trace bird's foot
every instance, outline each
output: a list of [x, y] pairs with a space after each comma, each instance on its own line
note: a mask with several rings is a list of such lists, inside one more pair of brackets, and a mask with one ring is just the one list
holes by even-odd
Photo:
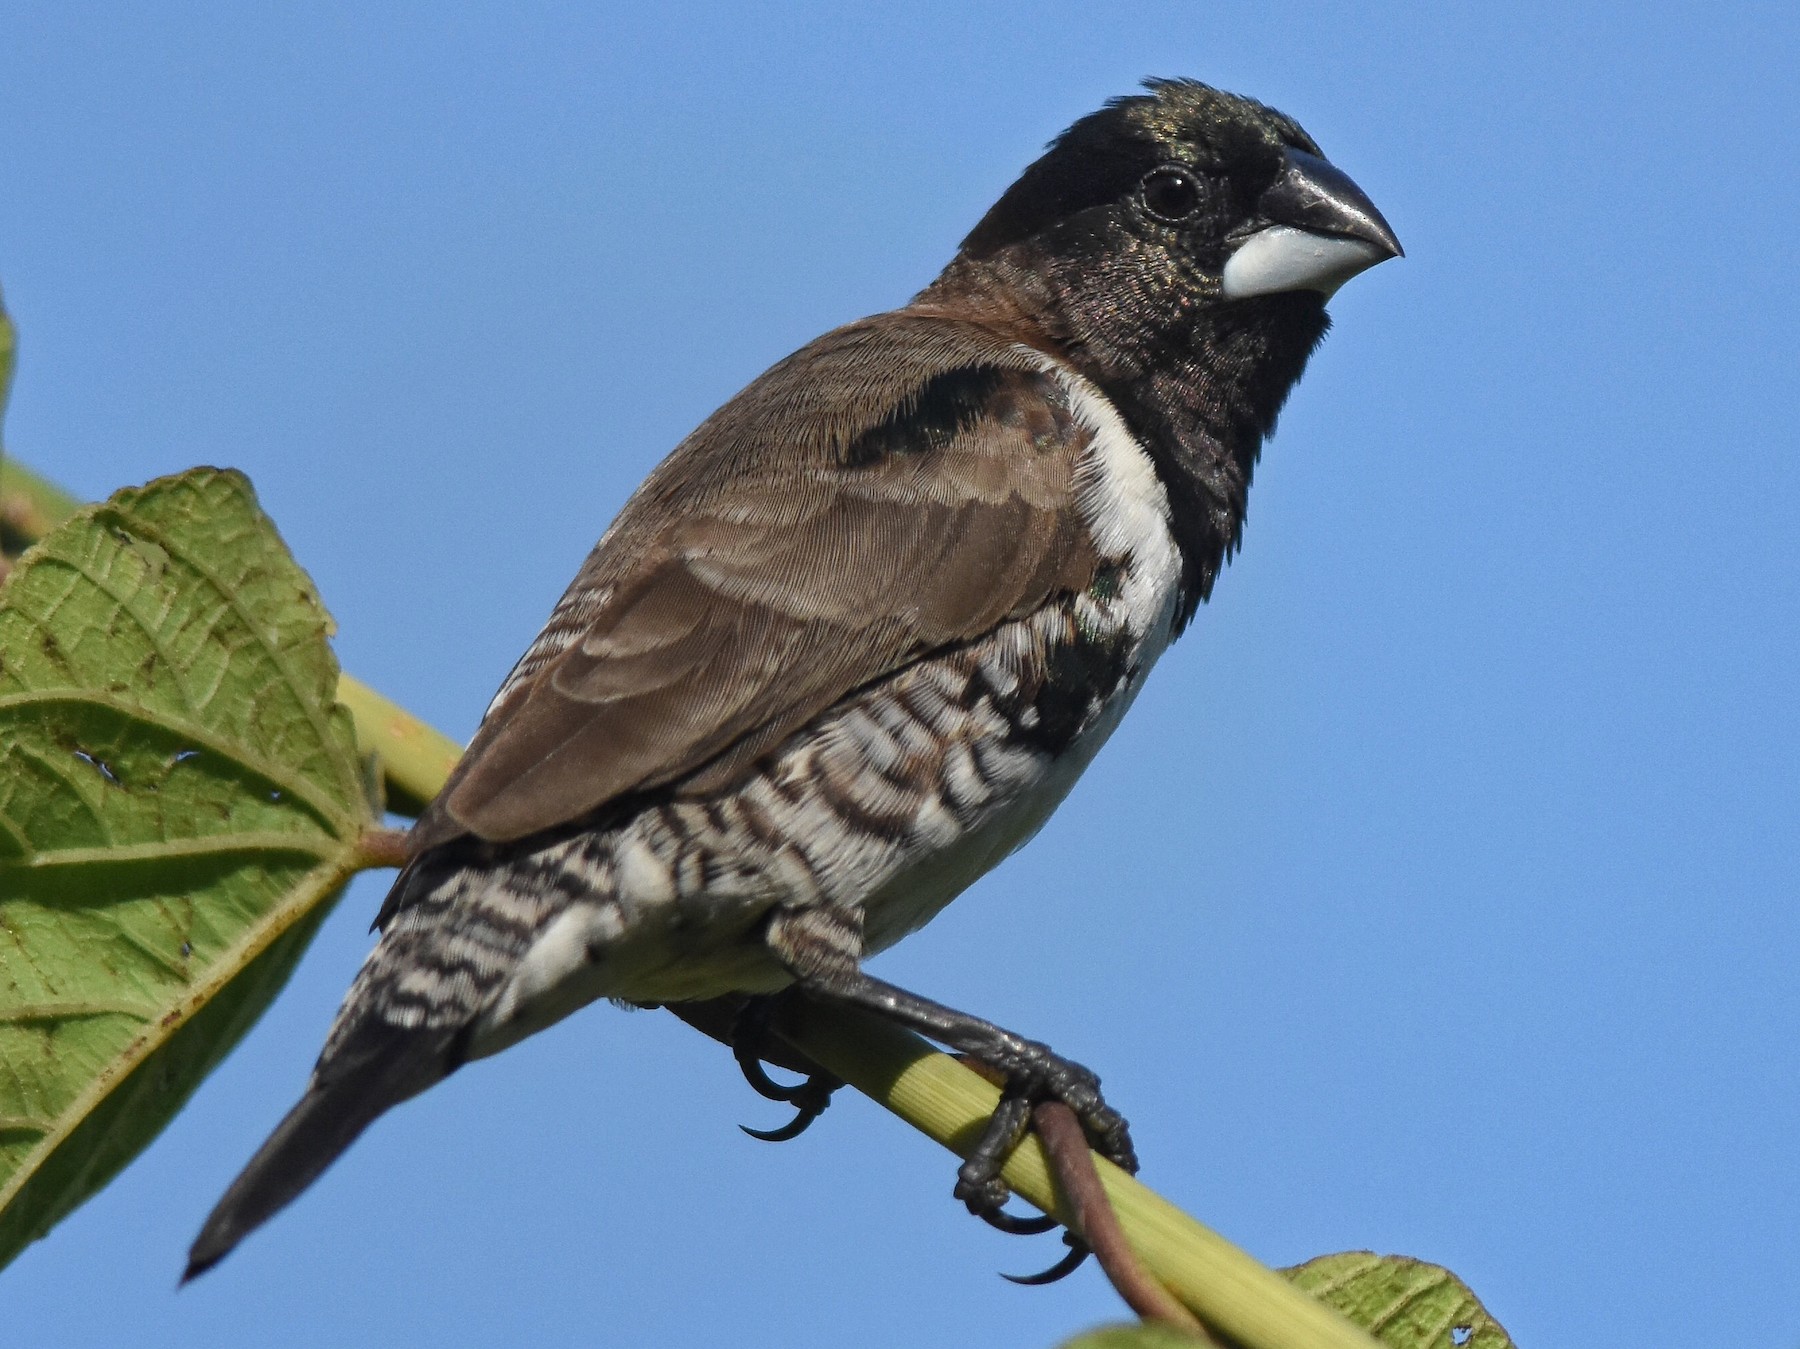
[[799, 1136], [824, 1112], [836, 1090], [844, 1085], [841, 1079], [824, 1072], [816, 1072], [791, 1085], [778, 1082], [768, 1075], [763, 1054], [770, 1032], [773, 999], [755, 996], [747, 1002], [737, 1017], [731, 1034], [731, 1045], [735, 1059], [749, 1085], [763, 1097], [794, 1106], [796, 1115], [786, 1124], [771, 1130], [759, 1130], [740, 1125], [743, 1132], [762, 1141], [783, 1142]]
[[[1098, 1077], [1084, 1066], [1059, 1056], [1045, 1045], [867, 975], [847, 952], [834, 959], [821, 959], [819, 940], [800, 940], [815, 935], [800, 929], [814, 911], [793, 914], [778, 914], [767, 935], [772, 950], [794, 974], [801, 995], [868, 1011], [953, 1049], [1002, 1089], [999, 1102], [958, 1173], [955, 1195], [975, 1214], [1004, 1232], [1048, 1231], [1047, 1224], [1003, 1212], [1010, 1193], [1002, 1176], [1003, 1165], [1027, 1130], [1035, 1104], [1058, 1101], [1072, 1112], [1090, 1146], [1130, 1174], [1139, 1169], [1126, 1120], [1102, 1098]], [[1063, 1277], [1078, 1265], [1088, 1249], [1078, 1236], [1070, 1238], [1071, 1253], [1048, 1272], [1025, 1280], [1034, 1284]]]
[[1002, 1088], [1002, 1098], [959, 1172], [955, 1195], [977, 1216], [997, 1215], [1010, 1193], [1000, 1174], [1005, 1162], [1027, 1130], [1033, 1105], [1045, 1100], [1060, 1101], [1075, 1113], [1093, 1150], [1133, 1175], [1139, 1166], [1125, 1119], [1102, 1098], [1098, 1077], [1082, 1065], [1060, 1057], [1043, 1044], [1008, 1035], [988, 1053], [968, 1053], [997, 1077]]

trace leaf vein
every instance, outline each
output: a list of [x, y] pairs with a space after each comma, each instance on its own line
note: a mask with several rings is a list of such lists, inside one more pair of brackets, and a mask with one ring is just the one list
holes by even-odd
[[0, 863], [0, 875], [10, 866], [24, 866], [35, 870], [67, 866], [173, 860], [243, 853], [250, 854], [300, 855], [323, 860], [335, 854], [336, 847], [301, 835], [275, 831], [198, 836], [140, 843], [36, 851], [26, 863]]
[[[114, 602], [114, 613], [123, 615], [142, 633], [153, 651], [171, 671], [179, 675], [187, 674], [157, 627], [134, 610], [133, 603], [145, 593], [145, 586], [129, 591], [112, 583], [112, 563], [120, 554], [116, 551], [108, 554], [105, 576], [96, 575], [94, 570], [83, 570], [82, 574], [94, 588]], [[198, 716], [200, 709], [196, 707], [182, 678], [173, 681], [185, 711]]]
[[338, 836], [360, 829], [360, 821], [347, 815], [342, 808], [309, 779], [297, 773], [290, 775], [202, 726], [161, 713], [115, 695], [79, 688], [33, 690], [22, 693], [0, 695], [0, 714], [14, 708], [61, 702], [98, 706], [169, 731], [176, 736], [244, 768], [267, 783], [291, 793]]
[[63, 766], [31, 746], [23, 743], [18, 743], [13, 747], [18, 754], [39, 764], [47, 773], [61, 781], [87, 813], [94, 824], [104, 833], [110, 834], [105, 819], [96, 802], [91, 799], [83, 783]]
[[1397, 1293], [1391, 1303], [1369, 1321], [1366, 1327], [1371, 1333], [1377, 1333], [1385, 1326], [1432, 1293], [1443, 1286], [1448, 1280], [1447, 1272], [1439, 1270], [1433, 1276], [1421, 1282], [1415, 1283]]
[[140, 1021], [149, 1021], [155, 1017], [155, 1008], [124, 1000], [85, 999], [21, 1004], [10, 1007], [0, 1006], [0, 1024], [22, 1025], [40, 1022], [52, 1022], [85, 1018], [118, 1015], [128, 1016]]
[[262, 622], [241, 600], [239, 587], [227, 585], [222, 577], [187, 549], [184, 541], [169, 538], [149, 522], [128, 515], [110, 503], [99, 511], [130, 523], [134, 532], [162, 547], [172, 557], [178, 558], [213, 589], [241, 620], [246, 630], [274, 664], [339, 771], [339, 782], [353, 793], [360, 791], [360, 775], [354, 758], [332, 733], [330, 712], [333, 694], [329, 688], [323, 691], [313, 687], [294, 666], [290, 650], [271, 641]]
[[83, 1120], [156, 1050], [163, 1045], [238, 972], [320, 903], [344, 885], [356, 869], [351, 848], [345, 847], [334, 863], [320, 866], [286, 895], [282, 903], [248, 928], [230, 948], [220, 954], [205, 977], [184, 991], [170, 1009], [135, 1039], [127, 1052], [116, 1057], [51, 1121], [39, 1140], [0, 1185], [0, 1214], [5, 1212], [19, 1192]]

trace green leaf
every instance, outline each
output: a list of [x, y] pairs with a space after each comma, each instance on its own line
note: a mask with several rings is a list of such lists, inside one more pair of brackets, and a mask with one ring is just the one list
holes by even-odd
[[242, 474], [200, 468], [87, 507], [28, 551], [0, 590], [0, 1265], [103, 1185], [151, 1141], [279, 991], [331, 902], [357, 867], [356, 845], [374, 814], [349, 715], [333, 701], [338, 672], [327, 642], [331, 624], [310, 581], [291, 559]]
[[1381, 1256], [1365, 1251], [1327, 1255], [1282, 1272], [1299, 1286], [1334, 1307], [1392, 1349], [1513, 1349], [1513, 1342], [1462, 1281], [1446, 1269], [1404, 1256]]
[[[1280, 1272], [1292, 1282], [1338, 1311], [1392, 1349], [1515, 1349], [1512, 1341], [1457, 1276], [1440, 1267], [1402, 1256], [1379, 1256], [1366, 1251], [1327, 1255]], [[1102, 1327], [1067, 1342], [1060, 1349], [1191, 1349], [1203, 1342], [1176, 1328], [1141, 1323]]]

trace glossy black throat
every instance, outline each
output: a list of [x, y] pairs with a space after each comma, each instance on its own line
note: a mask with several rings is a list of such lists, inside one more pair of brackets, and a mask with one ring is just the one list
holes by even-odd
[[1113, 401], [1148, 453], [1170, 497], [1172, 533], [1181, 552], [1183, 569], [1177, 632], [1187, 625], [1241, 539], [1251, 478], [1263, 442], [1273, 430], [1281, 408], [1329, 326], [1322, 295], [1307, 290], [1197, 308], [1175, 329], [1148, 343], [1128, 332], [1117, 342], [1098, 332], [1083, 341], [1077, 362]]

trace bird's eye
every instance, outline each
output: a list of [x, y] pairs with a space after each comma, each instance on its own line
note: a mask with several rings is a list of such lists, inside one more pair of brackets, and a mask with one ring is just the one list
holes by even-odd
[[1200, 185], [1190, 173], [1180, 168], [1159, 167], [1146, 175], [1140, 184], [1144, 208], [1155, 218], [1166, 223], [1177, 224], [1191, 220], [1199, 212], [1203, 195]]

